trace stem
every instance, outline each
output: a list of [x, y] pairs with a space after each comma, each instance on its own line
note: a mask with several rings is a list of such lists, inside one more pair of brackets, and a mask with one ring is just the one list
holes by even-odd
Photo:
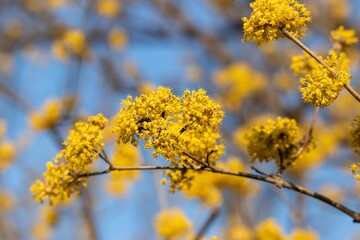
[[[325, 61], [320, 58], [311, 50], [306, 46], [298, 39], [296, 38], [292, 35], [285, 29], [281, 29], [282, 33], [289, 39], [292, 41], [302, 49], [306, 52], [312, 57], [320, 64], [325, 67], [328, 71], [336, 76], [337, 74], [337, 72], [332, 69], [331, 68]], [[350, 85], [344, 84], [344, 86], [349, 93], [359, 102], [360, 102], [360, 96]]]
[[316, 107], [313, 114], [311, 124], [307, 135], [305, 136], [304, 141], [301, 147], [298, 151], [293, 158], [288, 161], [283, 165], [282, 164], [277, 173], [277, 175], [281, 175], [289, 166], [293, 164], [306, 149], [310, 142], [311, 142], [313, 130], [314, 130], [318, 115], [319, 111], [319, 107]]
[[[245, 172], [240, 172], [217, 168], [212, 166], [212, 168], [206, 167], [201, 171], [213, 172], [214, 173], [251, 179], [268, 183], [276, 186], [281, 188], [285, 188], [308, 196], [323, 202], [335, 208], [344, 213], [352, 218], [354, 223], [360, 223], [360, 213], [350, 209], [347, 207], [323, 195], [318, 193], [299, 185], [290, 182], [285, 180], [278, 176], [268, 175], [264, 176]], [[92, 172], [80, 174], [75, 177], [75, 180], [80, 178], [89, 177], [106, 174], [112, 171], [126, 171], [137, 170], [135, 171], [144, 170], [186, 170], [193, 171], [194, 169], [190, 167], [166, 166], [135, 166], [133, 167], [113, 167], [112, 169], [108, 168], [108, 169], [102, 171]]]
[[215, 208], [211, 213], [210, 215], [204, 224], [196, 235], [194, 239], [195, 240], [200, 240], [202, 237], [206, 232], [211, 225], [218, 216], [219, 214], [219, 208]]

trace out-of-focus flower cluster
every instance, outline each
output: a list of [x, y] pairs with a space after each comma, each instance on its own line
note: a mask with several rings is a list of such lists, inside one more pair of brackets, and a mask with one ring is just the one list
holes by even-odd
[[[109, 173], [109, 179], [106, 183], [106, 185], [108, 192], [116, 196], [120, 196], [124, 194], [132, 183], [140, 177], [140, 171], [114, 171]], [[133, 167], [138, 166], [141, 162], [141, 158], [139, 150], [135, 147], [129, 143], [127, 144], [117, 144], [113, 150], [112, 163], [115, 167]]]
[[74, 97], [68, 97], [61, 100], [59, 99], [53, 99], [46, 102], [45, 103], [41, 110], [37, 111], [31, 111], [29, 118], [30, 123], [34, 130], [39, 131], [51, 129], [55, 127], [62, 119], [66, 113], [74, 107], [76, 100]]
[[191, 223], [181, 209], [175, 208], [172, 208], [161, 211], [154, 219], [154, 225], [157, 235], [163, 239], [171, 240], [178, 239], [184, 239], [184, 237], [190, 236], [192, 227]]
[[[196, 160], [202, 161], [207, 164], [214, 164], [220, 157], [224, 151], [224, 146], [220, 139], [219, 126], [224, 115], [219, 104], [212, 101], [206, 94], [205, 90], [192, 91], [186, 90], [182, 96], [178, 97], [171, 93], [169, 88], [160, 87], [155, 91], [147, 94], [143, 94], [133, 100], [131, 96], [122, 102], [122, 107], [115, 118], [115, 126], [113, 130], [117, 135], [117, 141], [125, 143], [130, 142], [136, 147], [139, 139], [144, 140], [146, 149], [154, 148], [153, 156], [157, 157], [161, 155], [173, 165], [183, 167], [192, 167], [201, 165]], [[192, 177], [188, 175], [188, 171], [167, 171], [166, 174], [170, 179], [170, 191], [181, 189], [189, 185], [189, 181]]]
[[50, 239], [52, 236], [52, 230], [54, 226], [58, 223], [59, 217], [58, 208], [55, 206], [41, 206], [40, 211], [40, 217], [39, 221], [34, 224], [32, 228], [32, 236], [36, 238], [37, 239]]
[[258, 73], [254, 70], [246, 63], [239, 62], [231, 65], [217, 72], [214, 76], [214, 84], [220, 88], [220, 100], [227, 109], [234, 111], [239, 108], [246, 97], [255, 92], [259, 91], [264, 88], [265, 84], [265, 78], [262, 74]]
[[352, 45], [358, 42], [358, 38], [355, 35], [355, 31], [351, 29], [346, 29], [342, 26], [340, 26], [337, 30], [331, 31], [331, 39], [333, 43], [333, 49], [338, 52], [344, 51], [346, 50]]
[[87, 59], [90, 55], [90, 53], [89, 48], [87, 43], [85, 34], [83, 30], [81, 29], [68, 29], [55, 41], [54, 42], [52, 46], [52, 51], [55, 56], [56, 57], [62, 60], [67, 60], [72, 57], [83, 58]]
[[81, 187], [86, 187], [86, 178], [77, 178], [76, 175], [87, 172], [89, 169], [93, 160], [97, 158], [104, 147], [102, 133], [104, 128], [107, 123], [107, 119], [103, 115], [99, 114], [100, 115], [88, 117], [88, 122], [77, 122], [74, 129], [70, 131], [67, 140], [63, 143], [65, 148], [59, 152], [52, 162], [47, 162], [47, 169], [43, 176], [44, 180], [38, 180], [32, 185], [31, 190], [36, 201], [42, 201], [47, 200], [51, 203], [57, 203], [57, 202], [67, 198], [74, 193], [79, 193]]
[[0, 173], [6, 169], [15, 159], [16, 155], [16, 151], [15, 147], [13, 143], [5, 139], [6, 128], [6, 124], [4, 121], [0, 120]]
[[290, 32], [290, 34], [296, 37], [302, 37], [306, 28], [306, 23], [310, 22], [311, 20], [310, 12], [306, 9], [304, 5], [297, 2], [297, 0], [256, 0], [249, 5], [253, 10], [249, 18], [245, 17], [243, 18], [244, 26], [243, 24], [244, 34], [244, 41], [252, 41], [259, 45], [265, 42], [286, 37], [282, 33], [281, 29], [285, 29]]
[[276, 222], [275, 220], [270, 218], [271, 219], [266, 219], [260, 223], [253, 229], [250, 228], [242, 224], [231, 224], [228, 228], [224, 235], [224, 239], [239, 240], [254, 240], [252, 239], [261, 240], [319, 240], [317, 233], [309, 229], [301, 228], [295, 228], [291, 234], [287, 236]]

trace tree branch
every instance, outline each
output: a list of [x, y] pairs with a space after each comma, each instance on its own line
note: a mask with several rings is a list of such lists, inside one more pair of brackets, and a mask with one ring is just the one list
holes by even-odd
[[[331, 68], [325, 61], [320, 58], [311, 50], [306, 46], [298, 39], [296, 38], [287, 31], [286, 29], [282, 28], [281, 30], [283, 34], [297, 45], [306, 52], [312, 57], [320, 64], [325, 67], [328, 71], [336, 76], [337, 74], [337, 72], [332, 69]], [[360, 102], [360, 96], [350, 85], [344, 84], [345, 89], [359, 102]]]
[[[347, 207], [321, 194], [311, 190], [304, 187], [290, 182], [285, 180], [278, 176], [270, 175], [260, 175], [244, 172], [234, 171], [223, 169], [218, 168], [212, 166], [211, 168], [207, 167], [197, 171], [204, 171], [216, 173], [225, 175], [241, 177], [255, 180], [268, 183], [276, 186], [280, 188], [285, 188], [308, 196], [312, 198], [316, 199], [329, 205], [335, 208], [344, 213], [352, 218], [354, 223], [360, 223], [360, 213], [350, 209]], [[196, 171], [190, 167], [166, 166], [135, 166], [133, 167], [117, 167], [109, 168], [105, 170], [101, 171], [85, 173], [81, 174], [75, 176], [75, 181], [76, 179], [89, 177], [106, 174], [113, 171], [124, 171], [157, 170], [183, 170]]]

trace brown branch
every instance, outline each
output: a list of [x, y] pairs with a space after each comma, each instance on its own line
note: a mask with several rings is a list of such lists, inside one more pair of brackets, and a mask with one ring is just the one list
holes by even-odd
[[219, 212], [219, 208], [215, 208], [211, 213], [208, 218], [204, 224], [200, 229], [198, 233], [196, 235], [194, 239], [195, 240], [200, 240], [202, 237], [206, 232], [211, 225], [218, 216], [220, 211]]
[[[296, 38], [287, 31], [286, 29], [282, 28], [281, 30], [283, 34], [297, 45], [306, 52], [312, 57], [320, 64], [326, 68], [330, 73], [336, 76], [337, 74], [337, 72], [332, 69], [325, 61], [320, 58], [311, 50], [306, 46], [298, 39]], [[350, 85], [344, 84], [345, 89], [359, 102], [360, 102], [360, 96]]]
[[[354, 223], [360, 223], [360, 213], [350, 209], [347, 207], [321, 194], [311, 190], [304, 187], [290, 182], [285, 180], [278, 176], [268, 175], [259, 175], [245, 172], [241, 172], [222, 169], [212, 166], [211, 168], [207, 167], [199, 171], [213, 172], [214, 173], [240, 177], [251, 179], [272, 184], [280, 188], [285, 188], [305, 195], [318, 200], [327, 204], [335, 208], [344, 213], [352, 218]], [[81, 178], [89, 177], [106, 174], [113, 171], [151, 170], [185, 170], [194, 171], [194, 169], [190, 167], [166, 166], [135, 166], [133, 167], [113, 167], [112, 169], [108, 168], [108, 169], [101, 171], [85, 173], [75, 176], [75, 180]]]

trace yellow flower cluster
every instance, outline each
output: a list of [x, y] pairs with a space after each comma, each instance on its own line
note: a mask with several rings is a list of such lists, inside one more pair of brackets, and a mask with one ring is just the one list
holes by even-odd
[[0, 209], [2, 209], [2, 213], [11, 212], [9, 211], [13, 210], [16, 204], [16, 201], [13, 195], [9, 192], [2, 190], [0, 190]]
[[306, 23], [311, 21], [310, 13], [303, 4], [298, 3], [297, 0], [256, 0], [249, 5], [253, 10], [249, 18], [245, 17], [243, 19], [244, 41], [253, 41], [258, 45], [276, 39], [284, 38], [285, 37], [280, 29], [285, 29], [290, 32], [290, 34], [296, 37], [302, 37], [306, 28]]
[[58, 214], [58, 210], [56, 207], [52, 206], [44, 206], [40, 208], [40, 221], [35, 224], [32, 228], [32, 235], [37, 239], [51, 239], [52, 229], [57, 223], [59, 218]]
[[29, 117], [30, 121], [31, 124], [34, 129], [38, 131], [43, 130], [50, 129], [56, 126], [60, 119], [61, 118], [62, 106], [61, 102], [58, 99], [47, 101], [40, 112], [31, 112]]
[[5, 139], [6, 128], [6, 124], [4, 121], [0, 120], [0, 172], [4, 171], [15, 159], [16, 155], [16, 150], [14, 144], [6, 140]]
[[55, 56], [56, 57], [62, 60], [66, 60], [70, 58], [72, 56], [80, 58], [88, 58], [89, 56], [89, 50], [87, 45], [86, 38], [84, 31], [80, 29], [70, 29], [66, 31], [65, 31], [61, 38], [55, 41], [52, 46], [52, 51]]
[[288, 240], [318, 240], [319, 238], [317, 234], [313, 231], [309, 229], [295, 228], [292, 233], [288, 238]]
[[331, 31], [331, 39], [333, 43], [333, 49], [339, 52], [345, 50], [352, 45], [358, 42], [358, 38], [355, 35], [355, 31], [351, 29], [349, 30], [344, 30], [346, 29], [342, 26], [340, 26], [337, 30]]
[[348, 59], [344, 53], [338, 54], [332, 49], [324, 61], [330, 66], [333, 72], [329, 72], [325, 67], [306, 56], [298, 57], [294, 57], [292, 67], [297, 74], [305, 74], [305, 76], [299, 79], [301, 85], [299, 88], [304, 102], [313, 104], [318, 107], [324, 107], [329, 105], [334, 102], [345, 85], [350, 84], [351, 75], [347, 72], [349, 67], [349, 63]]
[[214, 82], [216, 86], [220, 87], [222, 94], [220, 95], [220, 99], [224, 106], [229, 109], [234, 111], [238, 109], [241, 105], [244, 99], [251, 94], [264, 88], [265, 84], [265, 79], [263, 75], [258, 73], [252, 69], [247, 63], [241, 62], [237, 62], [239, 63], [234, 63], [227, 67], [217, 72], [214, 76]]
[[251, 229], [241, 224], [234, 224], [230, 226], [227, 230], [225, 239], [238, 240], [255, 240], [253, 239], [260, 240], [318, 240], [318, 236], [314, 231], [307, 229], [299, 228], [295, 228], [292, 233], [288, 236], [284, 234], [281, 228], [274, 219], [266, 219], [256, 226], [254, 230]]
[[12, 143], [5, 141], [1, 141], [0, 144], [0, 172], [7, 168], [14, 160], [16, 156], [16, 151], [14, 146]]
[[164, 210], [157, 215], [154, 219], [154, 225], [157, 235], [162, 238], [168, 240], [172, 240], [182, 238], [187, 236], [190, 232], [192, 227], [190, 222], [186, 216], [181, 209], [174, 208]]
[[98, 0], [96, 6], [96, 10], [98, 14], [104, 17], [109, 18], [115, 18], [119, 13], [121, 9], [120, 1], [118, 0]]
[[[114, 171], [109, 174], [109, 179], [106, 183], [106, 185], [108, 192], [114, 195], [120, 195], [124, 194], [131, 184], [132, 183], [139, 178], [141, 172], [137, 171]], [[117, 144], [113, 152], [112, 160], [112, 164], [116, 167], [123, 167], [138, 166], [141, 162], [141, 158], [140, 153], [137, 148], [128, 143], [129, 144]]]
[[[256, 193], [257, 185], [246, 179], [239, 178], [231, 176], [219, 175], [214, 174], [209, 172], [202, 172], [194, 175], [190, 188], [184, 191], [185, 195], [191, 198], [199, 198], [204, 205], [211, 207], [219, 206], [222, 202], [222, 196], [221, 191], [227, 189], [228, 189], [236, 193], [242, 194], [244, 196], [252, 196]], [[218, 162], [217, 165], [219, 168], [231, 170], [236, 171], [244, 171], [245, 167], [241, 161], [241, 160], [235, 157], [230, 157], [227, 162]]]
[[110, 31], [108, 37], [108, 42], [111, 47], [118, 50], [121, 50], [125, 48], [127, 44], [128, 40], [126, 32], [123, 30], [118, 28]]
[[76, 101], [75, 97], [70, 96], [60, 100], [58, 99], [53, 99], [46, 101], [41, 110], [37, 111], [32, 111], [29, 117], [29, 121], [34, 130], [40, 131], [50, 129], [56, 126], [60, 122], [63, 115], [65, 113], [75, 106]]
[[37, 180], [30, 189], [33, 194], [36, 201], [40, 201], [49, 200], [50, 203], [55, 203], [60, 200], [68, 198], [73, 193], [79, 193], [81, 188], [82, 187], [86, 187], [86, 180], [81, 178], [76, 178], [76, 175], [85, 172], [89, 169], [91, 163], [99, 156], [99, 152], [103, 149], [104, 145], [102, 142], [102, 132], [108, 120], [100, 114], [99, 115], [89, 117], [87, 122], [77, 122], [75, 125], [75, 129], [70, 130], [67, 140], [63, 142], [65, 148], [59, 152], [52, 162], [47, 162], [47, 171], [43, 174], [44, 180]]
[[[176, 166], [184, 166], [191, 167], [200, 165], [185, 153], [189, 154], [199, 160], [211, 164], [218, 160], [224, 151], [224, 145], [218, 142], [220, 135], [218, 127], [220, 124], [224, 115], [219, 104], [215, 103], [208, 97], [203, 89], [196, 91], [192, 91], [186, 90], [182, 96], [178, 97], [172, 94], [170, 89], [159, 87], [156, 91], [136, 97], [133, 102], [131, 96], [122, 102], [123, 106], [115, 118], [115, 126], [113, 130], [117, 135], [117, 141], [125, 143], [130, 142], [136, 146], [139, 139], [144, 140], [146, 149], [154, 148], [153, 156], [157, 157], [161, 155]], [[174, 191], [178, 188], [182, 189], [187, 181], [186, 172], [182, 171], [167, 171], [166, 173], [170, 178], [170, 190]]]
[[255, 126], [250, 131], [246, 132], [244, 136], [247, 141], [247, 150], [253, 161], [258, 160], [261, 162], [265, 160], [266, 162], [276, 159], [276, 164], [280, 167], [282, 163], [291, 159], [297, 151], [296, 140], [299, 134], [299, 130], [295, 120], [291, 119], [278, 117], [276, 122], [270, 119], [269, 119], [265, 125]]
[[272, 219], [266, 219], [255, 228], [255, 235], [257, 240], [285, 240], [286, 238], [282, 230], [278, 224]]

